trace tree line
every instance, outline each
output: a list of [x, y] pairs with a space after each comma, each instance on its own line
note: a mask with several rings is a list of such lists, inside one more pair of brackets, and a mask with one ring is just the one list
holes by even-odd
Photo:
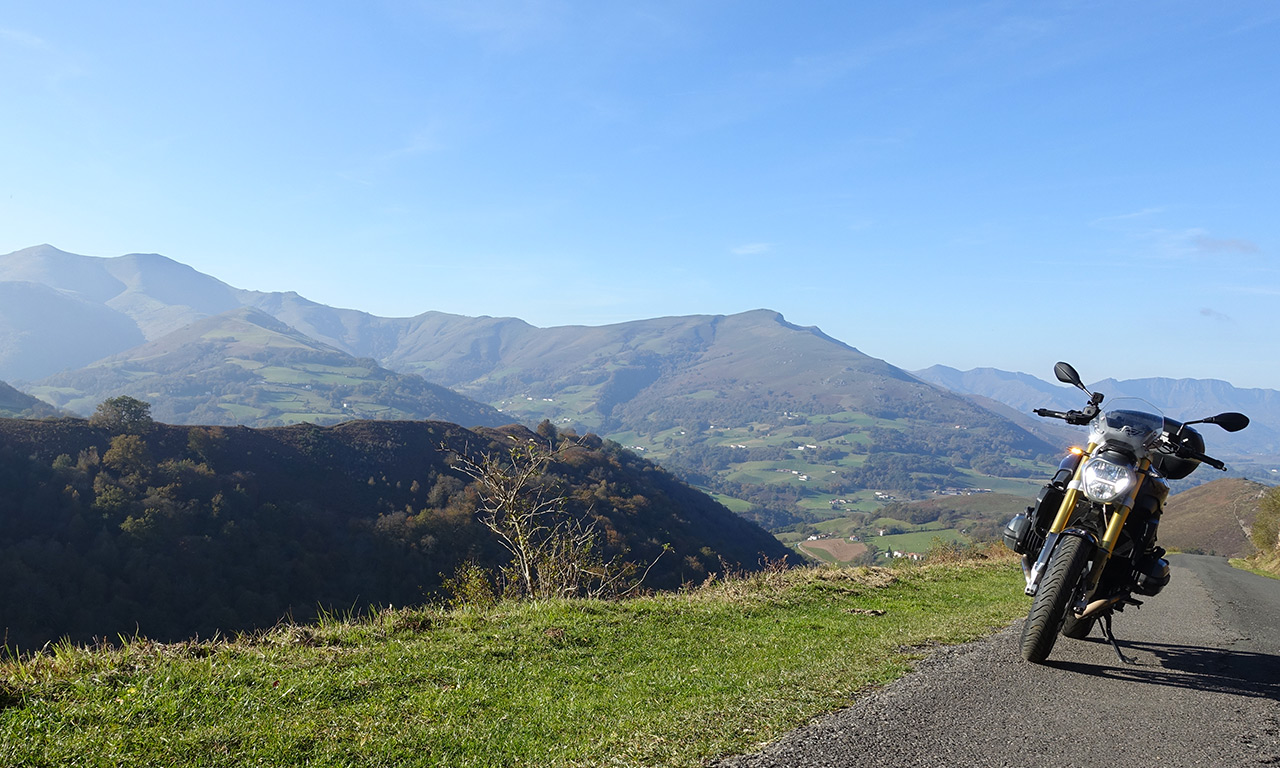
[[[287, 614], [304, 621], [322, 610], [358, 610], [373, 605], [404, 605], [439, 599], [443, 582], [468, 562], [499, 571], [511, 558], [478, 516], [480, 493], [476, 481], [449, 464], [448, 455], [479, 456], [519, 441], [548, 439], [521, 427], [471, 430], [440, 422], [348, 422], [328, 429], [310, 425], [263, 429], [160, 424], [126, 408], [90, 419], [68, 419], [0, 421], [0, 643], [27, 650], [63, 636], [82, 642], [137, 632], [156, 639], [176, 639], [269, 626]], [[753, 568], [762, 554], [775, 559], [785, 552], [777, 541], [663, 470], [595, 435], [571, 436], [573, 443], [547, 467], [547, 481], [563, 490], [565, 513], [598, 531], [602, 556], [647, 564], [671, 547], [646, 580], [647, 587], [675, 587], [733, 564]]]

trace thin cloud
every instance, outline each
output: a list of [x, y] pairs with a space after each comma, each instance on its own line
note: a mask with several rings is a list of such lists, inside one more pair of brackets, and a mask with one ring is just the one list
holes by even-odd
[[1191, 241], [1194, 247], [1202, 252], [1210, 254], [1234, 253], [1251, 254], [1261, 252], [1261, 248], [1255, 243], [1248, 240], [1236, 238], [1214, 238], [1207, 235], [1198, 235], [1192, 237]]
[[1225, 314], [1217, 311], [1211, 308], [1201, 308], [1199, 312], [1201, 316], [1219, 322], [1234, 322], [1232, 318]]
[[1162, 213], [1164, 209], [1157, 207], [1148, 207], [1139, 211], [1116, 215], [1100, 217], [1091, 221], [1089, 224], [1094, 226], [1098, 225], [1144, 218], [1157, 214]]
[[732, 248], [731, 252], [736, 255], [744, 256], [753, 255], [760, 255], [768, 252], [772, 250], [773, 244], [769, 243], [749, 243]]
[[0, 27], [0, 42], [11, 43], [17, 46], [33, 50], [50, 50], [50, 47], [44, 39], [26, 32], [9, 28]]
[[85, 75], [85, 68], [77, 61], [77, 57], [70, 55], [45, 39], [25, 31], [8, 27], [0, 27], [0, 53], [6, 49], [14, 49], [21, 54], [21, 66], [28, 68], [31, 77], [45, 81], [48, 85], [57, 85], [60, 81]]
[[1184, 261], [1222, 259], [1259, 254], [1263, 251], [1257, 243], [1246, 239], [1214, 237], [1201, 228], [1176, 229], [1151, 229], [1134, 233], [1132, 237], [1144, 246], [1138, 255], [1147, 258]]
[[564, 31], [569, 15], [569, 9], [562, 0], [504, 0], [476, 3], [469, 0], [447, 0], [443, 2], [418, 2], [419, 11], [436, 22], [442, 22], [459, 32], [481, 40], [490, 47], [509, 52], [522, 50], [558, 38]]
[[411, 136], [402, 144], [367, 158], [360, 166], [338, 174], [339, 178], [365, 186], [373, 186], [378, 178], [395, 169], [403, 163], [422, 156], [447, 151], [448, 145], [439, 138], [439, 131], [434, 129], [425, 129]]

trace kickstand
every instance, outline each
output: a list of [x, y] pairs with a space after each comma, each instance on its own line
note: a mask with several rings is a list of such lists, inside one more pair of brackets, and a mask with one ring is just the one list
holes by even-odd
[[1125, 656], [1122, 652], [1119, 644], [1112, 631], [1112, 614], [1109, 612], [1102, 616], [1103, 624], [1103, 631], [1105, 638], [1109, 641], [1116, 653], [1121, 663], [1128, 664], [1136, 664], [1136, 661]]

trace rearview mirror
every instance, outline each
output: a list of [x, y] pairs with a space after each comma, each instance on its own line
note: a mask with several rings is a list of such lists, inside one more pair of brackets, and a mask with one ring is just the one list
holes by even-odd
[[1236, 412], [1225, 412], [1202, 420], [1206, 423], [1216, 424], [1228, 432], [1236, 432], [1245, 428], [1249, 425], [1250, 421], [1246, 415]]
[[1082, 381], [1077, 371], [1069, 364], [1065, 362], [1057, 362], [1054, 369], [1056, 378], [1060, 381], [1074, 386], [1083, 390], [1085, 389]]

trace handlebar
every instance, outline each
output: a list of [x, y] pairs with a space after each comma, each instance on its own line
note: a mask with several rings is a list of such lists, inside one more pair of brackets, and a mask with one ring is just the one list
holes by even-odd
[[[1034, 409], [1033, 413], [1041, 417], [1061, 419], [1072, 425], [1087, 425], [1097, 414], [1099, 409], [1096, 404], [1090, 404], [1084, 411], [1074, 410], [1064, 412], [1043, 408]], [[1182, 458], [1194, 459], [1221, 471], [1226, 471], [1226, 466], [1224, 462], [1184, 445], [1178, 444], [1176, 451], [1176, 455]]]
[[1175, 454], [1182, 458], [1194, 459], [1199, 461], [1221, 471], [1226, 471], [1226, 466], [1224, 462], [1188, 447], [1180, 445]]
[[1072, 410], [1065, 412], [1041, 408], [1033, 411], [1036, 415], [1047, 418], [1056, 418], [1064, 420], [1070, 424], [1079, 426], [1088, 424], [1096, 414], [1096, 405], [1091, 408], [1095, 412], [1091, 414], [1085, 411]]

